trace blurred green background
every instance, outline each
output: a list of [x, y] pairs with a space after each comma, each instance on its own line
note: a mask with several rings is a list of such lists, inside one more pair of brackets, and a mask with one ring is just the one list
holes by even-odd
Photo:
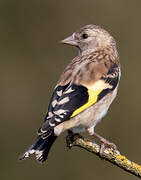
[[58, 41], [66, 37], [80, 27], [91, 23], [100, 25], [110, 32], [116, 38], [122, 66], [122, 76], [120, 84], [118, 96], [112, 105], [105, 119], [94, 129], [99, 133], [108, 139], [116, 143], [120, 151], [130, 159], [135, 161], [141, 163], [141, 100], [141, 69], [141, 48], [140, 44], [141, 40], [141, 0], [89, 0], [85, 1], [79, 0], [49, 0], [0, 0], [0, 82], [1, 86], [0, 101], [0, 135], [1, 139], [0, 158], [0, 180], [19, 180], [32, 179], [37, 180], [41, 179], [66, 180], [79, 180], [94, 179], [101, 180], [105, 179], [124, 180], [133, 180], [137, 178], [135, 177], [88, 152], [78, 148], [74, 148], [68, 151], [65, 144], [65, 134], [61, 135], [53, 147], [47, 162], [42, 165], [37, 163], [33, 157], [23, 162], [17, 162], [18, 157], [22, 154], [33, 141], [36, 135], [36, 131], [42, 122], [54, 87], [61, 73], [70, 60], [77, 55], [77, 51], [73, 48], [59, 44]]

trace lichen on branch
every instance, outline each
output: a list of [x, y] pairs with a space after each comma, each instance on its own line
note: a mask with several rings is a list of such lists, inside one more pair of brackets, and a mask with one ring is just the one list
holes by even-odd
[[116, 150], [116, 151], [111, 148], [105, 148], [102, 154], [99, 153], [100, 149], [100, 146], [94, 142], [92, 142], [89, 140], [85, 140], [82, 136], [78, 135], [74, 135], [73, 138], [71, 138], [68, 145], [69, 145], [69, 147], [77, 146], [86, 150], [90, 152], [95, 154], [101, 158], [106, 159], [104, 160], [108, 161], [124, 170], [140, 178], [141, 178], [141, 166], [138, 164], [128, 159], [124, 156], [120, 154], [120, 152]]

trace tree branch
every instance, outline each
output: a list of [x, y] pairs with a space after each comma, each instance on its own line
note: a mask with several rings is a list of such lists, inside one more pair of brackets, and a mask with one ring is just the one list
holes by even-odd
[[141, 166], [136, 163], [133, 162], [127, 159], [125, 156], [121, 155], [119, 151], [113, 151], [113, 149], [109, 148], [105, 148], [102, 154], [101, 155], [99, 154], [100, 146], [97, 144], [88, 140], [85, 140], [82, 136], [78, 135], [74, 135], [73, 138], [69, 139], [69, 144], [67, 143], [69, 146], [70, 147], [77, 146], [86, 150], [90, 152], [95, 154], [101, 158], [106, 159], [104, 160], [108, 161], [124, 170], [140, 178], [141, 178]]

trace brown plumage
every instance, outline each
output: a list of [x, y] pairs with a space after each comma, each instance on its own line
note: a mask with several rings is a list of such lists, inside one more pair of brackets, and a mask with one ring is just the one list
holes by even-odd
[[105, 49], [92, 52], [89, 54], [84, 55], [80, 55], [73, 59], [68, 65], [65, 69], [60, 78], [58, 85], [64, 85], [72, 81], [76, 83], [77, 84], [85, 85], [91, 83], [92, 83], [100, 79], [104, 76], [105, 77], [110, 69], [115, 64], [117, 64], [117, 66], [120, 66], [119, 59], [117, 55], [115, 56], [113, 50], [105, 48]]
[[120, 78], [120, 63], [115, 41], [113, 37], [105, 30], [98, 26], [94, 25], [87, 25], [75, 32], [69, 37], [61, 41], [61, 43], [72, 45], [77, 47], [79, 51], [79, 55], [72, 60], [65, 69], [60, 78], [54, 90], [54, 92], [49, 105], [48, 112], [45, 118], [45, 121], [39, 130], [38, 133], [39, 136], [36, 141], [23, 155], [20, 159], [24, 159], [31, 154], [35, 153], [36, 159], [42, 162], [46, 160], [49, 151], [53, 143], [60, 134], [66, 130], [68, 130], [74, 133], [78, 133], [87, 131], [90, 135], [94, 135], [98, 137], [102, 143], [100, 152], [102, 152], [105, 144], [112, 146], [115, 150], [115, 144], [111, 143], [94, 132], [94, 128], [99, 121], [104, 117], [108, 110], [112, 102], [116, 96], [119, 82]]

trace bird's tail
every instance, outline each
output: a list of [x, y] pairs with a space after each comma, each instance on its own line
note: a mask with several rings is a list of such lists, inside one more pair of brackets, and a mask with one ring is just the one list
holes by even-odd
[[35, 141], [29, 148], [19, 159], [19, 160], [23, 160], [27, 158], [32, 154], [35, 154], [36, 158], [36, 160], [40, 161], [38, 162], [43, 162], [47, 159], [48, 155], [49, 152], [51, 147], [55, 141], [57, 137], [56, 135], [55, 137], [53, 130], [52, 132], [49, 136], [44, 139], [43, 138], [39, 136]]

